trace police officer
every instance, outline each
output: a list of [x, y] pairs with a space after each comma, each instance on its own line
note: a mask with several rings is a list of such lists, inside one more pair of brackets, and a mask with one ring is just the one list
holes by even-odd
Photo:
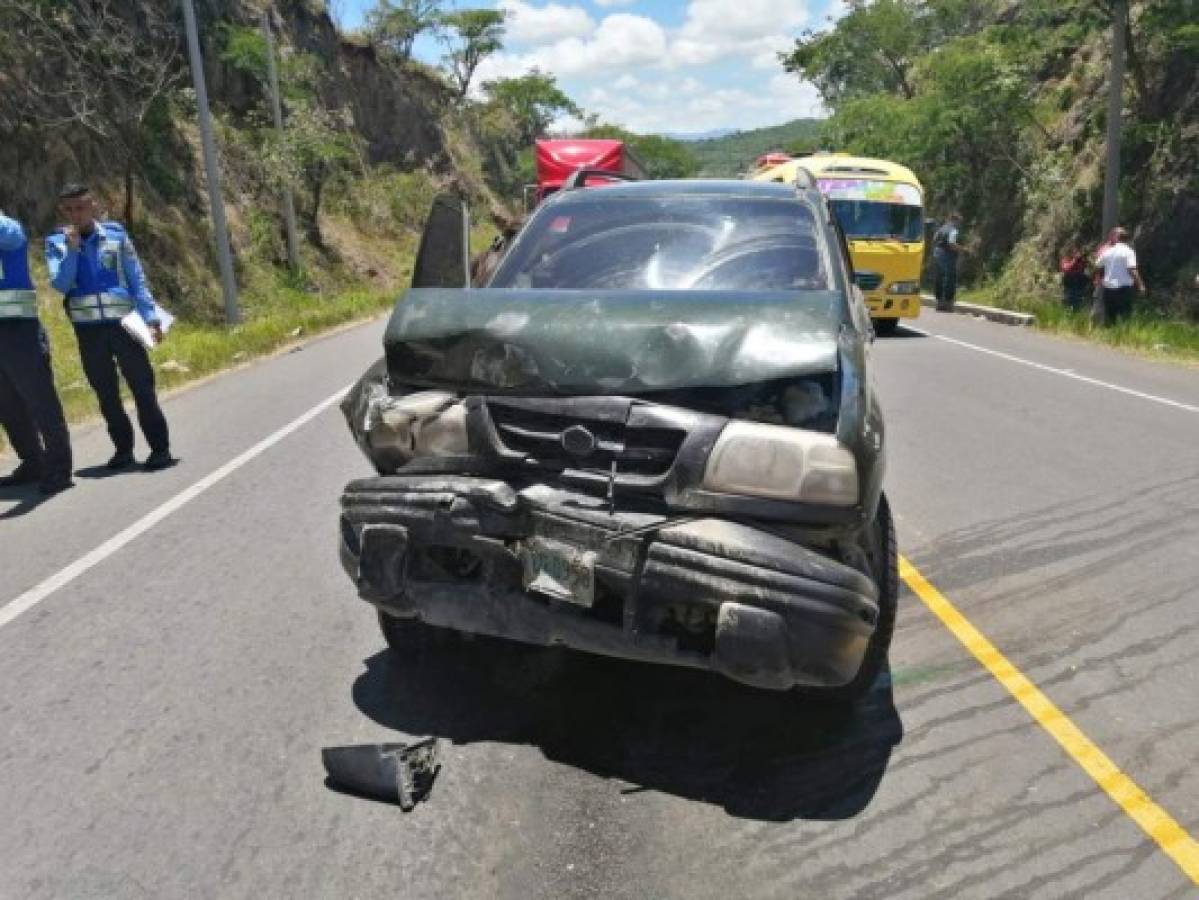
[[933, 239], [933, 255], [936, 272], [935, 277], [935, 286], [936, 310], [941, 311], [953, 311], [956, 297], [958, 273], [958, 258], [964, 249], [960, 241], [960, 230], [962, 219], [960, 213], [954, 212], [949, 215], [948, 219], [936, 232]]
[[46, 238], [45, 253], [52, 286], [65, 295], [65, 308], [76, 332], [84, 372], [96, 395], [116, 451], [106, 466], [117, 471], [133, 465], [134, 433], [121, 401], [118, 366], [134, 398], [138, 421], [151, 451], [143, 466], [150, 471], [173, 465], [167, 423], [156, 397], [154, 373], [145, 347], [127, 332], [120, 320], [136, 310], [158, 340], [162, 338], [159, 310], [151, 294], [133, 244], [120, 223], [96, 221], [96, 204], [86, 184], [69, 184], [59, 195], [59, 211], [68, 224]]
[[21, 224], [0, 212], [0, 421], [21, 462], [12, 473], [0, 479], [0, 485], [13, 486], [39, 482], [42, 494], [55, 494], [72, 486], [72, 456], [69, 434], [60, 401], [54, 386], [47, 339], [39, 321], [36, 294], [28, 265], [28, 243]]

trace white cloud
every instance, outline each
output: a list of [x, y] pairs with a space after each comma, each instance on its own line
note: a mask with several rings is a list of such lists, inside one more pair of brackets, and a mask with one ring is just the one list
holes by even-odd
[[667, 40], [665, 31], [658, 23], [648, 17], [619, 13], [605, 17], [589, 38], [569, 37], [541, 46], [537, 46], [522, 54], [500, 54], [484, 61], [480, 68], [479, 79], [511, 76], [537, 68], [560, 77], [578, 74], [592, 74], [658, 64], [667, 55]]
[[596, 24], [584, 9], [578, 6], [568, 6], [552, 2], [542, 6], [535, 6], [523, 0], [499, 0], [498, 8], [506, 13], [505, 36], [507, 43], [513, 46], [538, 46], [555, 43], [564, 39], [584, 37], [595, 29]]
[[[565, 91], [602, 119], [641, 132], [693, 133], [722, 128], [747, 129], [825, 113], [815, 89], [781, 70], [777, 54], [790, 48], [800, 29], [823, 23], [826, 13], [839, 14], [844, 0], [811, 0], [815, 21], [805, 0], [688, 0], [682, 25], [668, 30], [650, 16], [621, 12], [605, 14], [597, 24], [580, 6], [534, 0], [499, 0], [499, 6], [510, 13], [508, 50], [482, 62], [475, 85], [493, 78], [519, 76], [534, 68], [556, 76]], [[624, 5], [623, 0], [595, 1], [602, 6]], [[719, 70], [699, 68], [720, 60]]]
[[802, 117], [823, 117], [826, 113], [814, 88], [783, 72], [750, 87], [726, 87], [701, 84], [697, 79], [686, 79], [681, 85], [671, 76], [658, 73], [641, 79], [641, 88], [633, 92], [595, 88], [587, 94], [587, 108], [599, 114], [600, 118], [642, 132], [695, 133], [721, 128], [750, 129]]
[[632, 6], [637, 0], [594, 0], [598, 5], [605, 8]]
[[684, 36], [695, 38], [711, 37], [729, 39], [742, 39], [763, 37], [800, 27], [808, 22], [809, 16], [806, 0], [692, 0], [688, 5], [683, 31]]
[[810, 16], [806, 0], [690, 0], [684, 22], [671, 45], [670, 63], [677, 67], [703, 65], [730, 56], [748, 58], [757, 68], [767, 68], [778, 63], [775, 54], [790, 43], [795, 33], [810, 22]]

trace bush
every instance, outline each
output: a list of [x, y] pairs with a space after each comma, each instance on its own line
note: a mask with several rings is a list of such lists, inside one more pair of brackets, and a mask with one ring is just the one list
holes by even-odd
[[393, 237], [420, 230], [433, 200], [439, 189], [437, 180], [427, 171], [401, 172], [382, 168], [361, 177], [345, 181], [329, 200], [329, 211], [346, 216], [360, 229], [372, 234]]

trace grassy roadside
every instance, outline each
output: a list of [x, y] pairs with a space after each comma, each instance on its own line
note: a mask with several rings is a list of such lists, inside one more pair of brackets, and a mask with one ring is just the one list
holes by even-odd
[[[355, 289], [333, 296], [316, 295], [297, 289], [279, 288], [265, 296], [254, 297], [247, 305], [246, 321], [234, 328], [178, 322], [162, 345], [151, 354], [160, 391], [169, 390], [267, 354], [302, 337], [311, 336], [347, 322], [366, 318], [389, 309], [396, 299], [392, 293]], [[51, 339], [55, 378], [68, 420], [74, 424], [99, 414], [95, 396], [83, 374], [73, 331], [57, 303], [46, 303], [44, 297], [42, 319]]]
[[[394, 304], [396, 293], [355, 284], [339, 294], [315, 293], [287, 285], [285, 279], [272, 279], [273, 283], [263, 283], [260, 278], [255, 285], [241, 294], [244, 322], [235, 327], [178, 321], [162, 345], [151, 354], [160, 391], [170, 390], [270, 353], [290, 343], [352, 321], [361, 320], [386, 311]], [[42, 322], [50, 336], [55, 379], [68, 421], [74, 424], [98, 416], [96, 399], [82, 372], [74, 331], [63, 313], [61, 302], [52, 291], [39, 289]], [[0, 431], [0, 454], [8, 452], [8, 445]]]
[[1130, 319], [1112, 327], [1096, 327], [1091, 323], [1089, 310], [1073, 312], [1065, 308], [1058, 296], [1046, 294], [1017, 296], [995, 284], [961, 291], [959, 298], [967, 302], [1030, 313], [1036, 317], [1036, 328], [1053, 333], [1068, 335], [1153, 357], [1199, 364], [1199, 325], [1169, 318], [1144, 309], [1138, 309]]

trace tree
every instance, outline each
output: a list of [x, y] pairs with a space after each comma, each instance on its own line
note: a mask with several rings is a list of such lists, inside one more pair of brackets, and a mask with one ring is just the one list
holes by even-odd
[[918, 3], [914, 0], [848, 0], [849, 11], [836, 27], [826, 32], [805, 31], [797, 41], [791, 52], [780, 56], [785, 69], [812, 81], [828, 103], [875, 93], [899, 93], [908, 99], [914, 94], [908, 76], [915, 56], [921, 49]]
[[544, 134], [553, 121], [563, 115], [582, 116], [581, 110], [557, 85], [554, 76], [534, 69], [525, 75], [515, 78], [500, 79], [484, 82], [483, 89], [490, 103], [508, 113], [515, 122], [518, 142], [523, 147], [527, 147]]
[[414, 43], [419, 36], [436, 28], [441, 20], [441, 0], [378, 0], [376, 6], [366, 13], [366, 32], [372, 43], [402, 64], [410, 59]]
[[591, 138], [606, 138], [624, 141], [645, 166], [648, 177], [656, 179], [692, 177], [699, 169], [699, 162], [684, 142], [657, 135], [640, 135], [614, 125], [599, 124], [588, 128], [580, 136]]
[[812, 82], [829, 104], [879, 93], [891, 93], [911, 100], [915, 93], [911, 72], [917, 60], [931, 49], [952, 38], [976, 33], [993, 19], [997, 4], [994, 0], [846, 0], [848, 12], [832, 29], [823, 32], [805, 31], [791, 51], [779, 56], [784, 68]]
[[312, 243], [319, 245], [323, 242], [319, 222], [325, 188], [331, 179], [348, 170], [360, 159], [359, 148], [348, 116], [344, 111], [327, 109], [314, 100], [301, 100], [289, 102], [287, 126], [281, 137], [273, 130], [266, 131], [264, 145], [272, 178], [308, 192], [309, 202], [301, 207], [300, 215]]
[[226, 44], [221, 53], [221, 61], [254, 79], [263, 93], [260, 106], [249, 118], [247, 132], [250, 148], [246, 162], [262, 185], [275, 193], [286, 186], [309, 201], [300, 204], [300, 215], [310, 240], [319, 245], [322, 241], [319, 222], [326, 184], [360, 160], [359, 141], [354, 132], [352, 119], [345, 109], [329, 109], [321, 102], [317, 91], [321, 70], [320, 61], [310, 54], [289, 52], [282, 60], [280, 82], [285, 121], [282, 135], [274, 128], [268, 110], [266, 92], [268, 46], [260, 29], [246, 26], [226, 25], [223, 29]]
[[440, 22], [443, 29], [442, 39], [447, 51], [444, 58], [459, 101], [466, 97], [477, 68], [484, 59], [501, 49], [506, 15], [503, 11], [484, 9], [467, 9], [441, 15]]
[[108, 0], [6, 0], [0, 8], [0, 131], [12, 132], [29, 127], [52, 131], [83, 128], [101, 139], [121, 157], [124, 175], [124, 221], [131, 222], [134, 216], [134, 171], [144, 153], [148, 120], [153, 112], [178, 86], [184, 75], [178, 51], [182, 39], [173, 22], [164, 15], [158, 4], [139, 5], [135, 10]]

